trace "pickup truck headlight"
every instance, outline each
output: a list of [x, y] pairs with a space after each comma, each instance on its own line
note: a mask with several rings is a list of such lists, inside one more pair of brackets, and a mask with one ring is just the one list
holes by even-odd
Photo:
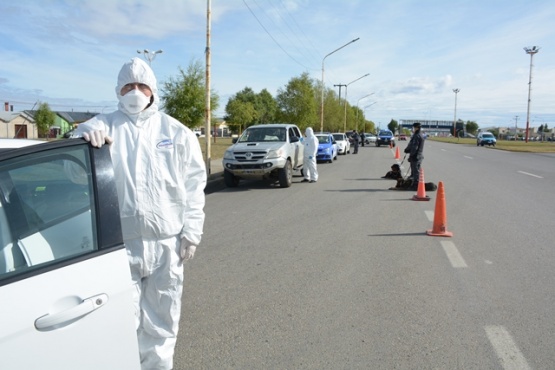
[[233, 160], [234, 158], [233, 151], [231, 150], [226, 150], [224, 154], [224, 159]]
[[276, 150], [270, 150], [267, 155], [267, 159], [279, 158], [283, 156], [284, 156], [284, 152], [283, 149], [278, 149]]

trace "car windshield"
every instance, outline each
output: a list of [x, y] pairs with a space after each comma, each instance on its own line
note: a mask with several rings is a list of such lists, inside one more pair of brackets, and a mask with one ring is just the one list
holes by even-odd
[[282, 127], [275, 128], [269, 127], [258, 127], [254, 128], [250, 128], [243, 132], [243, 133], [237, 142], [282, 142], [286, 141], [286, 129]]
[[345, 140], [344, 135], [342, 134], [334, 134], [333, 136], [336, 141], [338, 140], [342, 141]]
[[493, 134], [489, 133], [487, 134], [483, 134], [482, 137], [486, 137], [490, 138], [493, 137]]
[[329, 143], [329, 137], [327, 136], [317, 136], [319, 143], [322, 144]]
[[379, 135], [382, 136], [390, 136], [393, 134], [389, 131], [380, 131]]

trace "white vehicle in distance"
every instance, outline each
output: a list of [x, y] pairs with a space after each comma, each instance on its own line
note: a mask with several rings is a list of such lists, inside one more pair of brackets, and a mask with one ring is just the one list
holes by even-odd
[[133, 300], [134, 286], [131, 277], [127, 255], [122, 236], [116, 187], [108, 144], [97, 150], [81, 139], [72, 139], [37, 143], [24, 139], [13, 141], [0, 140], [0, 202], [0, 304], [2, 308], [0, 319], [0, 356], [2, 369], [140, 369]]
[[293, 171], [302, 171], [304, 147], [302, 143], [302, 135], [300, 130], [295, 124], [262, 124], [248, 127], [239, 138], [232, 140], [233, 144], [226, 151], [223, 158], [224, 182], [227, 187], [237, 187], [241, 179], [262, 179], [280, 183], [280, 187], [290, 187], [292, 183]]
[[350, 142], [347, 137], [345, 133], [332, 133], [333, 137], [336, 142], [338, 150], [338, 154], [347, 155], [345, 154], [350, 153]]

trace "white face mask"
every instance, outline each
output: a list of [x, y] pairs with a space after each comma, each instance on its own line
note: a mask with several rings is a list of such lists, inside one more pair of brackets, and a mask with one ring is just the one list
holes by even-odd
[[131, 114], [136, 114], [142, 111], [150, 102], [150, 98], [143, 93], [137, 89], [135, 89], [122, 96], [120, 96], [119, 99], [123, 106], [126, 111]]

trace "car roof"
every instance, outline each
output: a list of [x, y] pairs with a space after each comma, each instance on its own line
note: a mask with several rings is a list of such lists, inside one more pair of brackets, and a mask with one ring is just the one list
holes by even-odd
[[293, 127], [297, 125], [293, 124], [286, 124], [288, 123], [283, 124], [277, 123], [273, 123], [275, 124], [265, 124], [253, 125], [246, 128], [257, 128], [261, 127], [270, 128], [278, 128], [289, 127]]
[[38, 144], [45, 143], [45, 141], [36, 140], [30, 139], [16, 139], [0, 138], [0, 150], [9, 149], [21, 148], [22, 147]]

